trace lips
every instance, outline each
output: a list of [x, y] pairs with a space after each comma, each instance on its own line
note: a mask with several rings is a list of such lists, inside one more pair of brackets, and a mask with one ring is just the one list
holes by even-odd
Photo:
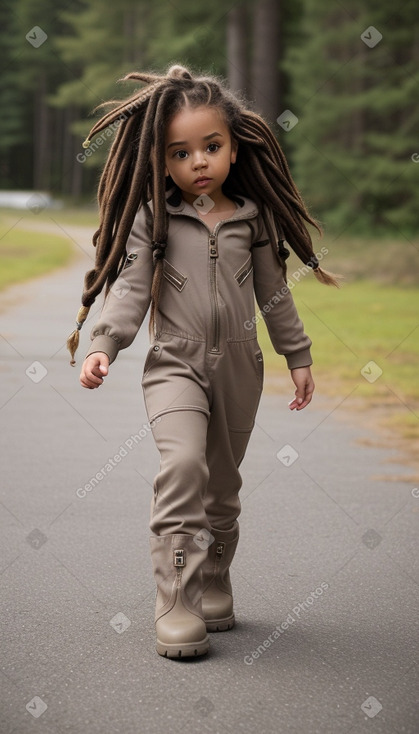
[[200, 185], [204, 185], [205, 183], [209, 183], [212, 179], [208, 177], [204, 176], [200, 176], [193, 182], [196, 184]]

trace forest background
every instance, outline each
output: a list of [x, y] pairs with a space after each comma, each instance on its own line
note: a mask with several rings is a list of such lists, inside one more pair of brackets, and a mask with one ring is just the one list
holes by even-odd
[[[391, 0], [343, 0], [248, 0], [230, 5], [223, 0], [158, 0], [118, 0], [0, 0], [0, 40], [2, 48], [0, 94], [0, 175], [2, 188], [33, 188], [73, 197], [91, 196], [104, 155], [95, 155], [80, 164], [81, 143], [92, 121], [92, 111], [101, 101], [129, 92], [134, 85], [117, 85], [117, 80], [132, 69], [162, 70], [175, 61], [226, 77], [233, 89], [243, 91], [256, 110], [267, 116], [288, 157], [293, 173], [311, 209], [333, 229], [349, 226], [359, 232], [414, 235], [419, 223], [418, 191], [419, 161], [418, 121], [419, 33], [416, 2], [406, 0], [398, 6]], [[293, 116], [281, 126], [276, 120], [288, 109]]]

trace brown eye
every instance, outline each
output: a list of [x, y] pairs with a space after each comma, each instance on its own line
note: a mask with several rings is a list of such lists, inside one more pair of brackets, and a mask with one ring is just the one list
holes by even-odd
[[207, 148], [210, 153], [215, 153], [220, 147], [220, 145], [216, 143], [210, 143]]

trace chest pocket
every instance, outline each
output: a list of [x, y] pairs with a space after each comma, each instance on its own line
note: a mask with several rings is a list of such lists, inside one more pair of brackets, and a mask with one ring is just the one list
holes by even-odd
[[252, 272], [253, 268], [252, 258], [250, 254], [246, 261], [237, 271], [234, 276], [240, 287]]
[[124, 270], [131, 266], [136, 259], [138, 258], [138, 254], [136, 253], [132, 253], [128, 254], [124, 262], [123, 269]]
[[188, 278], [181, 273], [165, 258], [163, 261], [163, 275], [179, 292], [182, 291], [186, 284]]

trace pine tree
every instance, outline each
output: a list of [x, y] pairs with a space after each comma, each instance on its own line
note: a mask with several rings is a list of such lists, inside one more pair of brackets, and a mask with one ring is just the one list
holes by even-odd
[[230, 88], [236, 92], [243, 92], [250, 86], [249, 71], [249, 51], [248, 46], [249, 20], [248, 3], [243, 2], [234, 6], [227, 14], [227, 37], [226, 41], [227, 55], [227, 75]]
[[[22, 153], [28, 145], [30, 138], [25, 124], [26, 98], [19, 82], [19, 61], [20, 49], [17, 40], [19, 36], [19, 23], [14, 8], [14, 0], [4, 0], [0, 6], [0, 43], [2, 49], [0, 83], [0, 105], [2, 112], [0, 119], [0, 179], [2, 188], [17, 188], [26, 184], [24, 172], [30, 170], [26, 158]], [[16, 161], [19, 156], [19, 166], [16, 166]], [[25, 42], [22, 38], [20, 46]]]
[[[5, 134], [1, 136], [4, 147], [2, 158], [2, 169], [8, 174], [3, 180], [3, 185], [26, 188], [57, 190], [62, 179], [61, 153], [64, 136], [62, 111], [51, 108], [50, 97], [60, 83], [68, 77], [69, 72], [57, 54], [54, 44], [63, 29], [59, 14], [67, 4], [67, 0], [20, 0], [16, 2], [4, 1], [1, 6], [2, 17], [1, 31], [4, 35], [3, 41], [2, 56], [5, 72], [2, 76], [2, 120], [0, 124]], [[5, 129], [9, 120], [13, 120], [13, 130], [8, 137]], [[74, 6], [78, 6], [82, 0], [74, 0]]]
[[280, 84], [279, 63], [281, 55], [280, 12], [281, 5], [279, 0], [258, 0], [254, 3], [253, 28], [252, 69], [251, 92], [257, 110], [272, 124], [279, 114], [280, 94]]
[[416, 102], [418, 94], [418, 27], [415, 23], [415, 2], [408, 0], [398, 7], [388, 0], [373, 0], [368, 6], [356, 0], [346, 7], [323, 0], [306, 0], [300, 43], [289, 52], [285, 68], [292, 77], [291, 111], [298, 117], [298, 123], [290, 130], [281, 134], [292, 147], [295, 175], [311, 206], [327, 225], [337, 229], [352, 226], [353, 230], [414, 233], [419, 223], [419, 211], [417, 205], [419, 166], [414, 164], [411, 155], [419, 152], [416, 133], [419, 114]]
[[78, 148], [74, 154], [70, 177], [73, 181], [72, 192], [77, 193], [83, 183], [86, 191], [93, 188], [93, 172], [102, 167], [110, 139], [90, 157], [83, 156], [82, 142], [91, 127], [93, 109], [106, 99], [122, 97], [133, 90], [133, 83], [118, 86], [117, 80], [136, 68], [154, 70], [160, 73], [173, 62], [182, 63], [198, 70], [202, 69], [222, 72], [225, 66], [225, 58], [219, 50], [224, 48], [225, 22], [222, 1], [216, 0], [205, 7], [191, 0], [175, 6], [168, 3], [151, 4], [146, 0], [122, 0], [117, 4], [109, 4], [109, 0], [85, 0], [79, 11], [63, 10], [59, 16], [68, 30], [56, 40], [56, 47], [61, 59], [71, 71], [71, 78], [59, 86], [51, 101], [55, 106], [72, 112], [71, 132]]

